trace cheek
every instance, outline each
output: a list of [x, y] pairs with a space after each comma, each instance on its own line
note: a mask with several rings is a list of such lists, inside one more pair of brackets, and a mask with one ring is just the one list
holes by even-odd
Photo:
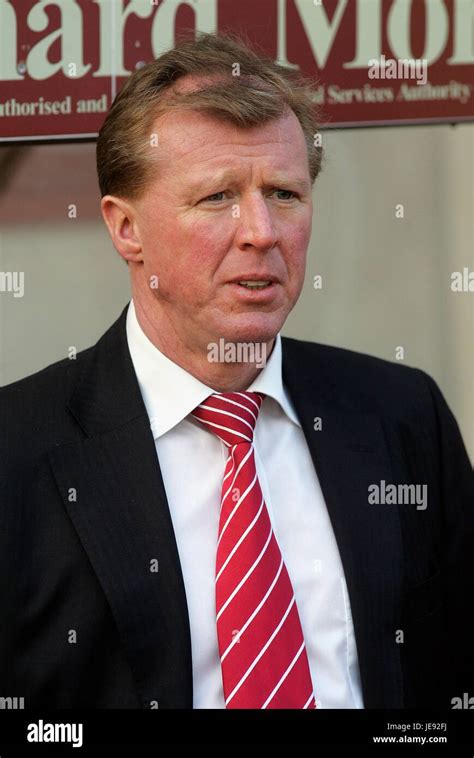
[[147, 279], [153, 274], [159, 277], [161, 292], [168, 299], [173, 300], [186, 292], [186, 300], [195, 307], [204, 306], [212, 295], [214, 276], [225, 257], [232, 239], [228, 224], [222, 219], [215, 218], [185, 223], [181, 220], [159, 224], [154, 224], [147, 229], [148, 254], [145, 269]]
[[207, 279], [216, 271], [224, 258], [231, 244], [232, 236], [228, 225], [224, 220], [215, 218], [198, 221], [191, 224], [182, 225], [175, 231], [173, 243], [176, 249], [181, 251], [181, 257], [179, 268], [184, 271], [187, 278], [194, 278]]
[[304, 270], [306, 261], [307, 252], [307, 248], [309, 240], [309, 235], [305, 230], [297, 229], [292, 229], [287, 232], [284, 248], [288, 266], [294, 270]]
[[311, 235], [312, 227], [312, 210], [308, 208], [302, 208], [299, 212], [286, 219], [280, 228], [282, 245], [292, 253], [292, 257], [298, 258], [305, 256]]

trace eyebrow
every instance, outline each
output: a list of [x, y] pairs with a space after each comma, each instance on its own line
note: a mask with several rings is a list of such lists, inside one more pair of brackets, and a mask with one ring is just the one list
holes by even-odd
[[[191, 191], [205, 191], [206, 187], [213, 185], [229, 184], [235, 183], [235, 176], [233, 172], [229, 171], [222, 171], [200, 179], [195, 182], [188, 185]], [[310, 187], [310, 180], [294, 176], [295, 177], [279, 174], [275, 174], [272, 182], [264, 184], [264, 188], [293, 186], [303, 191], [309, 191]]]

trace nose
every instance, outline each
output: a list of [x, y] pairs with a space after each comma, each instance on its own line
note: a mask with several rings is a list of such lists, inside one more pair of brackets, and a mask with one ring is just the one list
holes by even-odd
[[237, 247], [244, 249], [252, 247], [262, 251], [267, 251], [273, 248], [278, 242], [278, 237], [275, 224], [274, 219], [264, 197], [260, 193], [256, 193], [241, 202], [238, 207], [238, 211], [237, 222], [238, 224], [235, 241]]

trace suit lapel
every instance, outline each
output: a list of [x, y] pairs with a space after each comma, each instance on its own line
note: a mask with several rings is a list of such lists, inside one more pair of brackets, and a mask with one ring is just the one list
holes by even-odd
[[126, 307], [120, 317], [84, 359], [85, 365], [69, 404], [69, 409], [87, 436], [83, 440], [55, 448], [50, 455], [51, 464], [66, 508], [110, 605], [131, 666], [142, 706], [150, 709], [152, 701], [157, 701], [160, 708], [192, 708], [192, 672], [190, 630], [184, 584], [173, 527], [153, 438], [128, 349], [126, 337]]
[[[396, 641], [396, 630], [401, 628], [400, 613], [402, 578], [402, 544], [397, 508], [392, 505], [368, 504], [368, 487], [383, 480], [392, 481], [390, 460], [380, 418], [376, 415], [342, 408], [337, 401], [337, 394], [328, 367], [321, 358], [321, 348], [283, 337], [283, 379], [302, 425], [324, 496], [342, 561], [351, 605], [365, 707], [403, 708], [402, 677], [399, 645]], [[322, 429], [315, 432], [313, 419], [322, 419]]]

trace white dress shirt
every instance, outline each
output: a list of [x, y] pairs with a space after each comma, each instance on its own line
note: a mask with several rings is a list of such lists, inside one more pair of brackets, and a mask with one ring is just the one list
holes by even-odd
[[[302, 429], [282, 380], [282, 356], [281, 337], [279, 333], [265, 366], [247, 390], [266, 393], [253, 434], [257, 473], [274, 532], [292, 583], [305, 641], [317, 708], [363, 708], [358, 662], [349, 599], [339, 552], [317, 475]], [[227, 453], [225, 445], [190, 416], [190, 412], [214, 391], [168, 358], [152, 344], [139, 325], [132, 298], [127, 314], [126, 324], [128, 345], [154, 438], [175, 534], [186, 592], [191, 636], [194, 708], [225, 708], [217, 635], [215, 607], [215, 565], [221, 490]]]

